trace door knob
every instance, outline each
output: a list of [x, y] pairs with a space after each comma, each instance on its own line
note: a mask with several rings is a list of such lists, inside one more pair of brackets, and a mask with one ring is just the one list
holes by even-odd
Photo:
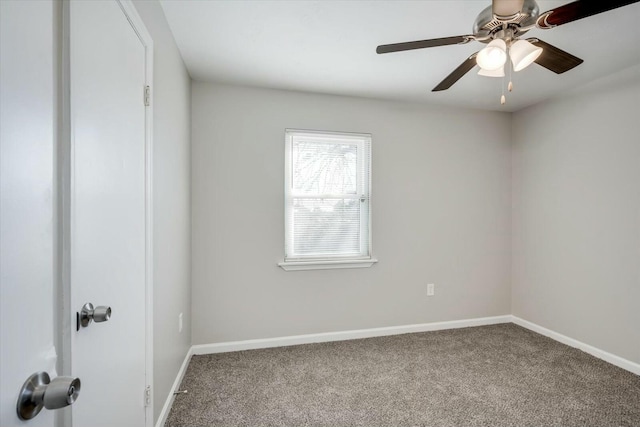
[[47, 372], [38, 372], [31, 375], [26, 381], [20, 391], [16, 407], [18, 418], [22, 420], [28, 420], [33, 418], [41, 411], [43, 407], [47, 409], [58, 409], [71, 405], [77, 400], [81, 387], [81, 382], [79, 378], [67, 377], [61, 376], [51, 380]]
[[79, 324], [83, 327], [87, 327], [93, 321], [98, 322], [104, 322], [109, 320], [111, 316], [111, 308], [107, 306], [99, 306], [94, 308], [93, 304], [87, 303], [83, 306], [79, 316]]

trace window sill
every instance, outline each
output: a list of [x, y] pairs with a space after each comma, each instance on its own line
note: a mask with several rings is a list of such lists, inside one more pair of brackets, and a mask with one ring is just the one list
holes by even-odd
[[368, 259], [340, 260], [324, 260], [302, 261], [284, 261], [277, 264], [286, 271], [318, 270], [323, 269], [363, 268], [367, 268], [378, 262], [378, 260], [373, 258]]

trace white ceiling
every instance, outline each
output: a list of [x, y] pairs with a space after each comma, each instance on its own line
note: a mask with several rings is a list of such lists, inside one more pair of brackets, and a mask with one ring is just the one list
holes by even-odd
[[[379, 55], [374, 52], [377, 45], [431, 38], [470, 34], [477, 14], [490, 4], [490, 0], [444, 1], [247, 1], [161, 0], [168, 21], [191, 76], [196, 80], [303, 91], [409, 101], [493, 110], [515, 111], [601, 77], [640, 63], [640, 2], [548, 30], [534, 29], [528, 33], [583, 59], [583, 64], [561, 75], [557, 75], [535, 64], [513, 76], [514, 92], [508, 95], [507, 105], [499, 106], [501, 79], [481, 77], [472, 70], [447, 91], [434, 93], [430, 90], [471, 54], [484, 46], [478, 42]], [[552, 9], [569, 1], [540, 1], [540, 11]]]

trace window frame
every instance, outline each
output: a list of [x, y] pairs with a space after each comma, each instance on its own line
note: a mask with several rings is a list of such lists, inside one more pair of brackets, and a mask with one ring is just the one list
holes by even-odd
[[[371, 189], [371, 151], [372, 134], [360, 133], [308, 130], [294, 129], [285, 129], [284, 204], [285, 243], [284, 248], [285, 253], [284, 260], [277, 264], [285, 270], [297, 270], [370, 267], [378, 261], [372, 256]], [[338, 198], [350, 198], [359, 199], [366, 196], [367, 212], [360, 215], [366, 215], [366, 223], [361, 220], [360, 236], [367, 232], [366, 243], [360, 242], [360, 255], [289, 255], [289, 249], [293, 244], [293, 225], [290, 220], [294, 199], [307, 197], [312, 198], [334, 198], [329, 195], [296, 195], [293, 190], [293, 170], [292, 157], [293, 145], [296, 139], [303, 137], [322, 143], [340, 142], [357, 146], [357, 163], [356, 194], [349, 196], [342, 194], [332, 196], [341, 196]], [[363, 170], [366, 176], [361, 176]]]

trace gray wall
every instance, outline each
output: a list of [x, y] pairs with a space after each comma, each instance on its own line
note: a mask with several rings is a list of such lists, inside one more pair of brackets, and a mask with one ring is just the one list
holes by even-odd
[[[157, 1], [136, 1], [135, 5], [154, 41], [154, 80], [153, 95], [154, 123], [153, 136], [154, 140], [153, 155], [154, 275], [154, 420], [158, 416], [170, 392], [178, 371], [191, 344], [191, 313], [190, 260], [191, 254], [190, 191], [190, 119], [191, 109], [190, 88], [191, 82], [160, 5]], [[178, 333], [178, 316], [181, 312], [184, 317], [184, 327], [182, 333]]]
[[[510, 313], [511, 194], [511, 154], [510, 114], [432, 107], [410, 104], [208, 84], [192, 82], [192, 180], [193, 260], [192, 281], [193, 344], [198, 344], [502, 315]], [[285, 272], [275, 264], [283, 258], [284, 238], [283, 209], [284, 128], [295, 128], [372, 133], [372, 192], [373, 250], [380, 263], [368, 269]], [[426, 283], [436, 283], [436, 296], [427, 299]]]
[[586, 86], [581, 90], [515, 113], [513, 123], [513, 271], [512, 310], [514, 315], [640, 364], [640, 169], [640, 67], [636, 67]]

